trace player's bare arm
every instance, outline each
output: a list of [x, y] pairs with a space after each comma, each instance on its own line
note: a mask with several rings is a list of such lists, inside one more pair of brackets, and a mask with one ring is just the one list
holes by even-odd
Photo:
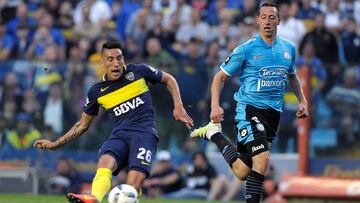
[[219, 123], [222, 121], [223, 121], [224, 114], [224, 110], [223, 109], [220, 105], [220, 97], [225, 81], [228, 76], [227, 74], [226, 74], [221, 70], [215, 74], [212, 84], [211, 89], [211, 112], [210, 117], [211, 121], [215, 123]]
[[66, 144], [82, 135], [89, 128], [94, 116], [89, 115], [85, 113], [82, 113], [81, 119], [77, 122], [74, 125], [70, 130], [61, 137], [55, 141], [54, 142], [47, 140], [44, 139], [38, 140], [34, 143], [34, 147], [41, 149], [48, 149], [53, 150], [58, 148]]
[[167, 86], [167, 88], [171, 94], [173, 99], [174, 105], [173, 115], [176, 120], [179, 120], [185, 123], [185, 124], [189, 129], [193, 126], [193, 122], [192, 118], [188, 115], [185, 109], [184, 109], [180, 94], [180, 91], [177, 83], [174, 77], [171, 75], [165, 72], [162, 72], [162, 78], [161, 82]]
[[308, 112], [308, 104], [303, 92], [303, 90], [298, 76], [296, 75], [298, 74], [289, 74], [288, 76], [288, 80], [289, 84], [297, 98], [298, 98], [299, 103], [298, 106], [298, 111], [296, 112], [296, 116], [299, 118], [304, 118], [308, 117], [309, 113]]

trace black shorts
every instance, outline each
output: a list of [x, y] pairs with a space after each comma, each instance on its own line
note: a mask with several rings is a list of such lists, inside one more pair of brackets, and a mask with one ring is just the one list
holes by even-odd
[[260, 109], [250, 105], [246, 105], [238, 104], [237, 109], [236, 123], [237, 131], [237, 138], [239, 150], [241, 153], [245, 150], [253, 156], [262, 152], [269, 150], [268, 143], [271, 143], [276, 135], [276, 133], [279, 123], [280, 116], [280, 112], [270, 108], [268, 109]]

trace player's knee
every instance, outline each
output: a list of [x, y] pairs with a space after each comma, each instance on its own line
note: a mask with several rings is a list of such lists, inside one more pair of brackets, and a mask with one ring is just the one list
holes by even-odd
[[253, 165], [252, 170], [256, 171], [264, 175], [267, 168], [269, 162], [269, 158], [270, 154], [269, 151], [264, 151], [266, 152], [263, 152], [254, 156], [252, 159], [253, 161]]
[[142, 183], [143, 183], [146, 178], [145, 174], [144, 174], [141, 172], [132, 170], [128, 173], [127, 184], [132, 186], [138, 191], [140, 191]]
[[246, 181], [248, 174], [243, 174], [243, 175], [239, 177], [238, 176], [239, 180], [244, 181]]
[[235, 161], [232, 165], [232, 167], [231, 167], [234, 173], [238, 179], [242, 180], [246, 180], [247, 177], [250, 171], [250, 169], [246, 164], [245, 165], [242, 161], [239, 160]]
[[112, 156], [106, 154], [102, 155], [99, 159], [98, 164], [98, 168], [108, 168], [112, 171], [115, 171], [117, 167], [116, 161]]
[[238, 169], [239, 168], [233, 168], [233, 170], [236, 176], [239, 180], [245, 181], [248, 175], [248, 174], [247, 170], [246, 172]]

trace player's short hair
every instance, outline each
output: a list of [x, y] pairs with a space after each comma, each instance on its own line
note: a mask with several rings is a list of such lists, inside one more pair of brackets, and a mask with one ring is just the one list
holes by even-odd
[[110, 41], [106, 42], [103, 44], [101, 52], [105, 51], [103, 50], [106, 49], [118, 49], [122, 50], [122, 46], [120, 42], [119, 41], [113, 40], [114, 41]]
[[260, 15], [260, 11], [262, 7], [275, 7], [277, 11], [277, 15], [279, 18], [279, 9], [277, 4], [273, 2], [262, 2], [262, 4], [261, 2], [258, 10], [257, 15], [258, 16]]

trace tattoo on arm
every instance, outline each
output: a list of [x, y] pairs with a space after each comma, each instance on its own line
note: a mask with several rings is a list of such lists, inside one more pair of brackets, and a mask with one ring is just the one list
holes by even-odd
[[289, 84], [297, 98], [298, 98], [299, 101], [305, 101], [305, 98], [303, 90], [301, 85], [300, 80], [297, 75], [298, 74], [292, 74], [290, 75], [289, 76]]
[[80, 121], [78, 121], [67, 133], [55, 141], [55, 148], [56, 148], [60, 147], [77, 138], [86, 131], [80, 127]]
[[174, 103], [174, 107], [180, 105], [182, 105], [182, 101], [180, 95], [180, 91], [177, 83], [175, 79], [172, 75], [167, 74], [167, 78], [165, 83], [166, 87], [170, 93], [172, 97]]

